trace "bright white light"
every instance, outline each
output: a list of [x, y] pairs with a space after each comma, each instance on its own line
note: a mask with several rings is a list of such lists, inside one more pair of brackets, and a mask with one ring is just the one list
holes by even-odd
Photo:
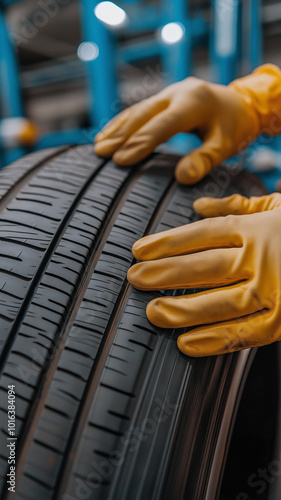
[[160, 34], [162, 41], [167, 44], [173, 44], [178, 42], [183, 38], [184, 34], [184, 29], [183, 25], [177, 22], [167, 23], [164, 27], [162, 27]]
[[90, 61], [94, 60], [98, 57], [99, 53], [99, 49], [98, 45], [92, 42], [84, 42], [79, 45], [79, 46], [77, 50], [77, 54], [80, 60], [85, 61]]
[[126, 12], [121, 8], [112, 2], [108, 1], [101, 2], [95, 7], [94, 12], [97, 18], [101, 21], [111, 26], [118, 26], [122, 25], [125, 21], [127, 17]]

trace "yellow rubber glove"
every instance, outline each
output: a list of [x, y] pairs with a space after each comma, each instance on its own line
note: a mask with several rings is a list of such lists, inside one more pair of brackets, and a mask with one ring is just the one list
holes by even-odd
[[128, 280], [135, 287], [141, 290], [207, 288], [215, 289], [183, 296], [156, 298], [147, 305], [147, 317], [154, 325], [165, 328], [198, 327], [178, 337], [178, 347], [185, 354], [198, 357], [226, 353], [251, 347], [265, 345], [281, 339], [281, 194], [275, 193], [267, 196], [247, 198], [237, 195], [221, 199], [203, 198], [196, 200], [194, 204], [195, 210], [204, 217], [215, 217], [142, 238], [133, 245], [133, 254], [137, 260], [145, 261], [134, 265], [128, 272]]
[[176, 169], [176, 178], [180, 183], [189, 184], [196, 182], [203, 177], [214, 167], [229, 157], [240, 151], [255, 139], [260, 132], [275, 135], [281, 133], [281, 72], [279, 68], [269, 63], [257, 69], [249, 76], [236, 80], [227, 86], [213, 84], [191, 77], [168, 87], [156, 95], [141, 102], [125, 110], [110, 122], [95, 138], [95, 152], [99, 155], [107, 157], [112, 155], [115, 162], [120, 165], [130, 165], [139, 161], [149, 154], [161, 143], [180, 132], [195, 132], [203, 141], [201, 146], [180, 160]]

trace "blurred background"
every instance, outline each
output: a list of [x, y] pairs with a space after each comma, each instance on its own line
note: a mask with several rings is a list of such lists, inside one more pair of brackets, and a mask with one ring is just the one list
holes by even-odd
[[[5, 165], [31, 150], [68, 143], [90, 143], [97, 132], [119, 111], [157, 92], [165, 86], [191, 75], [211, 81], [226, 84], [235, 78], [248, 73], [261, 63], [271, 62], [281, 66], [281, 1], [265, 0], [129, 0], [115, 2], [88, 0], [0, 0], [0, 166]], [[265, 157], [255, 169], [279, 172], [281, 161], [278, 155], [280, 138], [266, 147]], [[168, 146], [171, 150], [184, 153], [197, 144], [193, 136], [179, 136], [170, 141]]]

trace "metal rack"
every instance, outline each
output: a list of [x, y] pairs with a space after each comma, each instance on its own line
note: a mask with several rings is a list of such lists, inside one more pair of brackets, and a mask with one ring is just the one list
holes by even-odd
[[[115, 3], [126, 12], [126, 23], [118, 28], [109, 26], [99, 20], [94, 11], [99, 2], [95, 0], [79, 0], [80, 21], [82, 40], [98, 47], [98, 57], [86, 61], [74, 60], [60, 61], [56, 64], [47, 66], [45, 70], [40, 72], [32, 71], [24, 75], [24, 80], [30, 87], [57, 81], [74, 80], [82, 76], [86, 81], [88, 101], [88, 128], [67, 129], [46, 134], [40, 137], [34, 147], [36, 149], [73, 142], [82, 144], [91, 141], [99, 129], [120, 110], [120, 100], [118, 96], [118, 75], [123, 64], [130, 64], [155, 57], [159, 58], [164, 76], [163, 86], [180, 80], [193, 73], [192, 55], [194, 46], [201, 43], [210, 46], [210, 66], [213, 70], [212, 80], [226, 85], [244, 70], [249, 71], [262, 62], [261, 31], [261, 0], [244, 0], [243, 4], [237, 0], [215, 0], [209, 5], [207, 18], [202, 8], [202, 2], [193, 2], [189, 0], [157, 0], [149, 2], [145, 0], [125, 0]], [[8, 7], [20, 0], [0, 0], [0, 120], [25, 116], [22, 98], [22, 77], [18, 64], [16, 54], [7, 24], [5, 14]], [[164, 43], [160, 36], [160, 29], [170, 23], [177, 23], [182, 26], [184, 34], [177, 43]], [[0, 134], [0, 162], [2, 166], [27, 152], [23, 147], [8, 147]], [[189, 150], [196, 143], [191, 139], [174, 138], [171, 142], [178, 151]]]
[[[199, 9], [197, 16], [189, 17], [188, 1], [184, 0], [150, 2], [126, 0], [117, 4], [126, 11], [128, 21], [125, 26], [118, 29], [112, 29], [98, 19], [94, 13], [94, 8], [99, 2], [91, 0], [80, 0], [80, 20], [83, 41], [94, 43], [99, 49], [99, 54], [97, 58], [83, 63], [83, 71], [86, 78], [89, 107], [89, 130], [67, 130], [50, 134], [41, 138], [35, 147], [39, 148], [51, 146], [58, 144], [74, 142], [87, 142], [102, 126], [118, 112], [118, 89], [117, 78], [118, 68], [124, 63], [130, 63], [146, 59], [150, 57], [159, 57], [164, 71], [167, 77], [164, 85], [177, 81], [191, 74], [191, 55], [193, 42], [201, 36], [208, 34], [209, 28]], [[1, 64], [0, 68], [1, 119], [23, 116], [23, 105], [21, 95], [21, 89], [17, 59], [5, 20], [5, 9], [15, 1], [9, 0], [1, 0], [0, 20]], [[162, 42], [159, 35], [160, 28], [171, 22], [181, 23], [184, 29], [184, 35], [178, 43], [169, 45]], [[21, 156], [25, 151], [21, 148], [17, 148], [7, 151], [2, 143], [2, 157], [6, 163], [17, 157]], [[63, 69], [66, 73], [71, 71], [71, 65], [65, 63]], [[151, 37], [143, 37], [143, 33], [151, 32]], [[120, 43], [120, 39], [127, 39], [126, 43]], [[56, 79], [56, 74], [52, 73], [52, 78]]]

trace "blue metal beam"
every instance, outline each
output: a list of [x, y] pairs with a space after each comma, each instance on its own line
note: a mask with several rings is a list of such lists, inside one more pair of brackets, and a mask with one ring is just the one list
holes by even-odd
[[80, 0], [81, 13], [82, 35], [84, 41], [97, 43], [99, 50], [99, 56], [94, 60], [85, 63], [88, 73], [88, 86], [90, 106], [89, 107], [90, 121], [92, 125], [97, 124], [98, 128], [102, 128], [104, 124], [114, 116], [118, 110], [117, 107], [118, 100], [116, 79], [115, 44], [115, 37], [97, 18], [94, 13], [94, 8], [98, 1], [94, 0]]
[[229, 0], [226, 2], [223, 0], [214, 0], [214, 43], [213, 52], [216, 70], [216, 81], [222, 84], [227, 84], [231, 81], [236, 78], [237, 63], [239, 47], [238, 42], [239, 2], [236, 0]]
[[19, 72], [16, 59], [15, 51], [11, 40], [10, 39], [4, 16], [4, 11], [0, 7], [0, 84], [0, 94], [1, 116], [2, 118], [9, 117], [16, 117], [23, 116], [23, 108], [21, 96], [21, 92], [19, 78]]

